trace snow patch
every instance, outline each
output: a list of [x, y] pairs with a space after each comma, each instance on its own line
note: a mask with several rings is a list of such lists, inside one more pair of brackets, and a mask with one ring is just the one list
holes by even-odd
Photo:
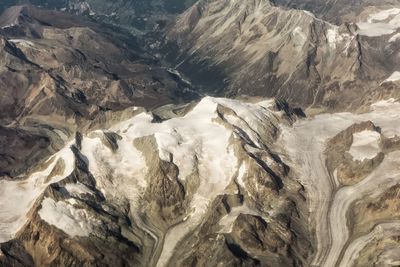
[[331, 48], [336, 48], [336, 44], [339, 42], [343, 41], [344, 38], [340, 35], [338, 27], [331, 27], [331, 28], [327, 30], [326, 36], [329, 44]]
[[[57, 182], [71, 174], [74, 168], [74, 162], [75, 158], [70, 148], [73, 143], [69, 143], [66, 147], [54, 155], [50, 160], [52, 160], [51, 164], [44, 170], [31, 174], [26, 180], [12, 181], [8, 181], [4, 180], [0, 181], [0, 242], [5, 242], [13, 238], [17, 232], [26, 223], [27, 219], [26, 215], [33, 206], [36, 200], [43, 192], [48, 185], [52, 183]], [[54, 168], [59, 160], [63, 161], [65, 165], [64, 172], [53, 177], [49, 177]]]
[[364, 131], [353, 134], [353, 143], [349, 151], [349, 152], [353, 157], [354, 160], [364, 161], [362, 160], [366, 159], [371, 159], [375, 157], [380, 151], [379, 145], [380, 139], [380, 134], [375, 131], [366, 130]]
[[233, 207], [230, 213], [221, 218], [218, 225], [222, 227], [218, 233], [231, 233], [234, 223], [240, 214], [258, 215], [259, 214], [255, 212], [245, 205], [237, 207]]
[[395, 102], [396, 102], [394, 98], [389, 98], [391, 99], [382, 100], [375, 103], [370, 106], [374, 109], [376, 109], [383, 108], [392, 106]]
[[296, 43], [298, 43], [298, 46], [302, 47], [305, 43], [307, 40], [307, 36], [303, 31], [301, 27], [297, 26], [293, 31], [293, 36], [296, 40]]
[[377, 13], [371, 14], [367, 20], [367, 21], [356, 23], [359, 28], [358, 34], [363, 35], [371, 37], [375, 37], [392, 34], [400, 27], [400, 9], [396, 8], [391, 9], [382, 10]]
[[32, 41], [21, 39], [10, 39], [9, 42], [11, 42], [15, 44], [20, 45], [24, 47], [30, 48], [34, 47], [34, 43]]
[[393, 34], [396, 31], [397, 27], [394, 27], [385, 23], [377, 23], [359, 22], [361, 23], [357, 23], [358, 29], [359, 27], [358, 34], [370, 37], [377, 37], [385, 35]]
[[400, 71], [395, 71], [391, 76], [387, 78], [384, 82], [392, 82], [399, 81], [400, 79]]
[[306, 10], [302, 10], [304, 13], [312, 17], [312, 18], [316, 18], [314, 13], [311, 12]]
[[247, 171], [247, 167], [245, 162], [243, 162], [240, 167], [238, 173], [237, 181], [240, 186], [244, 188], [246, 188], [245, 182], [244, 179], [245, 176]]
[[65, 189], [73, 196], [78, 196], [86, 194], [90, 194], [92, 195], [93, 193], [87, 186], [83, 184], [78, 182], [79, 183], [73, 184], [75, 183], [70, 183], [65, 185]]
[[400, 9], [398, 8], [394, 8], [390, 9], [384, 10], [377, 12], [379, 13], [372, 14], [369, 16], [368, 21], [370, 23], [372, 23], [376, 21], [382, 21], [386, 20], [391, 16], [400, 14]]
[[6, 25], [0, 28], [3, 29], [12, 28], [13, 27], [17, 25], [17, 24], [12, 23], [7, 25]]
[[77, 237], [75, 236], [84, 237], [89, 236], [93, 230], [95, 225], [99, 223], [94, 217], [89, 215], [86, 210], [82, 209], [78, 209], [74, 208], [71, 204], [59, 201], [57, 202], [50, 198], [45, 198], [42, 203], [42, 207], [39, 213], [40, 217], [49, 224], [54, 226], [63, 231], [67, 234], [72, 237]]
[[397, 33], [393, 35], [389, 40], [389, 42], [391, 42], [392, 43], [397, 41], [400, 37], [400, 33]]

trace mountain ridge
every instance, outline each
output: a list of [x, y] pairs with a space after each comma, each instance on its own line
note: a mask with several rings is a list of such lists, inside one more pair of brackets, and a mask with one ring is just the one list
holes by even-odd
[[[267, 1], [253, 2], [215, 1], [211, 2], [201, 1], [179, 17], [166, 36], [166, 50], [174, 52], [167, 53], [167, 58], [177, 65], [178, 69], [201, 84], [204, 76], [216, 74], [215, 80], [225, 81], [203, 84], [218, 90], [225, 90], [221, 93], [231, 96], [245, 94], [283, 98], [293, 105], [304, 108], [323, 109], [333, 109], [358, 108], [360, 104], [358, 98], [359, 94], [367, 96], [371, 90], [379, 91], [389, 66], [394, 73], [393, 53], [383, 50], [383, 45], [377, 43], [372, 39], [358, 34], [358, 24], [344, 24], [340, 27], [319, 19], [309, 12], [298, 10], [286, 10], [271, 4]], [[375, 69], [370, 69], [369, 64], [375, 64]], [[372, 46], [376, 49], [366, 49]]]

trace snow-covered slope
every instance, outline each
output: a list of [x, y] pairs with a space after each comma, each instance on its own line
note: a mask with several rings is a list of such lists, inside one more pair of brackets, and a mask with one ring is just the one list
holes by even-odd
[[370, 11], [365, 13], [370, 13], [365, 21], [358, 22], [357, 25], [359, 29], [359, 35], [365, 35], [370, 37], [374, 37], [393, 34], [400, 28], [400, 8], [392, 8], [388, 9], [379, 10], [378, 12], [373, 13]]
[[[365, 197], [374, 193], [376, 203], [384, 200], [379, 200], [378, 196], [383, 196], [395, 185], [400, 183], [399, 155], [400, 121], [400, 103], [392, 99], [375, 103], [368, 113], [360, 114], [345, 113], [331, 114], [323, 114], [307, 120], [299, 121], [291, 127], [284, 127], [281, 139], [281, 143], [288, 158], [292, 161], [290, 165], [298, 174], [302, 184], [306, 187], [307, 197], [309, 201], [310, 219], [313, 225], [317, 240], [316, 246], [317, 250], [312, 261], [312, 265], [319, 266], [350, 266], [350, 257], [359, 257], [354, 254], [361, 242], [377, 236], [375, 225], [383, 222], [383, 218], [376, 219], [378, 211], [371, 211], [371, 206], [360, 208], [354, 207], [365, 201]], [[352, 177], [363, 172], [363, 178], [349, 186], [342, 185], [339, 170], [348, 166], [355, 172]], [[334, 150], [340, 150], [340, 146], [347, 146], [340, 152], [345, 157], [348, 152], [351, 156], [333, 170], [328, 169], [337, 160], [333, 157], [326, 157]], [[383, 210], [388, 209], [385, 219], [394, 223], [399, 214], [390, 207], [382, 207]], [[356, 123], [367, 122], [375, 124], [380, 132], [361, 129]], [[375, 256], [378, 252], [373, 250], [372, 254], [360, 255], [360, 259]], [[377, 164], [373, 163], [379, 158], [378, 153], [385, 153], [384, 159]], [[360, 222], [350, 215], [355, 213], [360, 214]], [[351, 129], [348, 133], [340, 134], [347, 129]], [[329, 140], [333, 140], [333, 145], [328, 146]], [[341, 260], [344, 252], [346, 257]], [[392, 234], [388, 230], [387, 235]]]
[[[207, 97], [192, 106], [184, 115], [158, 122], [153, 114], [135, 108], [133, 117], [115, 123], [108, 129], [90, 131], [82, 135], [78, 134], [75, 140], [43, 164], [42, 170], [31, 174], [19, 181], [2, 181], [4, 192], [1, 196], [0, 217], [2, 242], [9, 241], [14, 242], [26, 234], [31, 235], [30, 224], [40, 229], [40, 225], [56, 229], [62, 235], [73, 240], [85, 240], [105, 239], [111, 232], [120, 243], [126, 238], [141, 248], [140, 262], [144, 265], [166, 266], [172, 262], [183, 262], [186, 258], [174, 258], [179, 253], [183, 253], [187, 247], [182, 248], [177, 244], [185, 242], [202, 244], [207, 235], [223, 233], [226, 228], [233, 232], [241, 213], [259, 217], [265, 223], [282, 227], [275, 238], [287, 246], [293, 246], [287, 236], [292, 232], [283, 224], [292, 217], [293, 198], [301, 204], [300, 186], [289, 175], [284, 164], [273, 152], [275, 140], [278, 136], [280, 123], [290, 123], [289, 117], [293, 115], [276, 109], [275, 101], [251, 102]], [[297, 254], [290, 255], [267, 248], [254, 250], [250, 245], [248, 249], [254, 253], [253, 260], [266, 251], [274, 256], [264, 262], [284, 261], [291, 262], [300, 261], [304, 256]], [[224, 203], [226, 211], [220, 210], [216, 204], [221, 197], [233, 199]], [[120, 230], [111, 225], [105, 225], [111, 215], [120, 217], [119, 222], [113, 222]], [[308, 246], [306, 239], [307, 231], [297, 233], [303, 237], [296, 246]], [[198, 239], [192, 239], [192, 233], [200, 230]], [[5, 205], [5, 201], [12, 201], [17, 208]], [[213, 222], [214, 225], [202, 230], [203, 225]], [[204, 252], [193, 250], [192, 255], [199, 253], [200, 258]], [[278, 214], [286, 214], [284, 223]], [[238, 262], [246, 260], [236, 256], [234, 260]], [[126, 218], [132, 219], [132, 225], [126, 222]], [[230, 214], [235, 207], [240, 211]], [[11, 218], [19, 222], [11, 224]], [[51, 238], [52, 234], [42, 228]], [[37, 254], [30, 254], [35, 260]], [[28, 253], [33, 253], [27, 246]], [[216, 254], [218, 260], [222, 255]], [[224, 213], [231, 218], [223, 217]]]
[[[397, 186], [400, 181], [399, 159], [400, 143], [400, 104], [395, 99], [383, 100], [373, 104], [368, 112], [360, 114], [345, 113], [325, 114], [303, 119], [296, 117], [276, 101], [259, 99], [235, 100], [206, 97], [199, 102], [176, 108], [170, 106], [159, 110], [160, 116], [140, 108], [131, 108], [129, 117], [108, 116], [114, 120], [91, 126], [98, 129], [79, 134], [66, 147], [46, 161], [34, 171], [17, 181], [1, 181], [3, 192], [0, 196], [0, 237], [3, 244], [20, 249], [19, 257], [26, 254], [34, 261], [46, 266], [72, 261], [82, 264], [90, 262], [113, 262], [118, 258], [117, 266], [159, 266], [190, 265], [195, 261], [205, 264], [241, 265], [245, 264], [252, 266], [259, 264], [291, 266], [347, 266], [352, 262], [364, 260], [374, 254], [368, 246], [377, 240], [388, 246], [392, 246], [396, 220]], [[48, 245], [63, 246], [62, 250], [47, 252]], [[0, 260], [4, 262], [14, 262], [6, 253]], [[86, 256], [65, 251], [87, 251]], [[236, 254], [232, 246], [239, 247], [244, 254]], [[106, 258], [102, 259], [96, 254], [97, 248]], [[161, 118], [161, 114], [174, 114], [174, 116]], [[128, 252], [131, 258], [121, 257]], [[393, 258], [388, 251], [385, 257]]]

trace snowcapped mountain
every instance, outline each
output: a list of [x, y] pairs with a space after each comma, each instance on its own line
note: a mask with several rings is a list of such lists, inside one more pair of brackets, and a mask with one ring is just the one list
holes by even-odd
[[[378, 241], [389, 248], [395, 242], [390, 239], [398, 225], [396, 221], [386, 222], [396, 209], [399, 175], [400, 103], [392, 101], [374, 103], [369, 113], [320, 115], [312, 119], [304, 120], [279, 109], [280, 105], [272, 101], [250, 99], [243, 101], [206, 97], [198, 103], [179, 107], [167, 106], [152, 114], [140, 108], [134, 108], [108, 115], [110, 119], [93, 124], [85, 133], [79, 133], [59, 151], [44, 161], [28, 174], [16, 180], [2, 180], [2, 202], [18, 203], [18, 208], [8, 205], [0, 205], [0, 224], [3, 255], [0, 260], [5, 265], [78, 265], [115, 264], [119, 266], [178, 266], [195, 264], [306, 266], [311, 263], [318, 266], [352, 266], [356, 258], [360, 264], [373, 254], [366, 247]], [[369, 243], [353, 234], [350, 229], [360, 234], [367, 232]], [[350, 212], [355, 214], [350, 218], [345, 215]], [[315, 232], [315, 244], [311, 241]]]
[[364, 267], [399, 265], [400, 245], [400, 68], [399, 64], [400, 4], [393, 0], [342, 1], [298, 0], [198, 0], [105, 1], [95, 0], [31, 0], [31, 4], [12, 6], [17, 1], [2, 1], [0, 8], [7, 7], [0, 18], [0, 266], [278, 266]]
[[[17, 256], [30, 255], [17, 260], [29, 265], [64, 265], [68, 263], [81, 265], [98, 263], [124, 265], [160, 265], [173, 264], [184, 265], [197, 260], [202, 261], [211, 256], [215, 262], [256, 264], [265, 252], [271, 255], [261, 261], [265, 263], [286, 263], [290, 265], [304, 260], [309, 244], [306, 231], [298, 216], [305, 204], [301, 185], [292, 178], [288, 167], [277, 155], [274, 147], [280, 131], [279, 123], [291, 124], [292, 115], [276, 109], [274, 101], [246, 102], [206, 97], [195, 105], [179, 107], [181, 114], [162, 122], [155, 121], [155, 116], [141, 109], [135, 108], [114, 114], [116, 118], [131, 116], [124, 120], [111, 122], [107, 119], [108, 128], [101, 122], [86, 133], [79, 134], [62, 149], [47, 159], [27, 176], [14, 181], [2, 181], [2, 201], [19, 202], [19, 210], [7, 205], [1, 207], [1, 241], [8, 244], [2, 247], [8, 256], [16, 246], [23, 251]], [[15, 258], [6, 256], [1, 258], [4, 264], [15, 264]], [[216, 251], [203, 251], [203, 247], [211, 245], [218, 247]], [[252, 253], [245, 257], [236, 254], [238, 249]], [[48, 251], [47, 244], [65, 248]], [[295, 231], [287, 226], [297, 224], [299, 228]], [[290, 243], [296, 237], [298, 244]]]

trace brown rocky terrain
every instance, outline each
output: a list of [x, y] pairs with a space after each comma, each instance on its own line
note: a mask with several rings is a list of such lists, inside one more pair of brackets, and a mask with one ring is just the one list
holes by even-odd
[[[363, 106], [362, 102], [369, 99], [375, 102], [381, 99], [376, 96], [387, 91], [388, 85], [381, 84], [392, 74], [397, 71], [398, 43], [394, 36], [397, 30], [395, 22], [387, 20], [383, 22], [373, 21], [374, 15], [394, 7], [385, 6], [380, 2], [375, 9], [363, 4], [354, 7], [347, 3], [335, 1], [336, 8], [329, 9], [329, 5], [321, 1], [309, 1], [317, 10], [319, 4], [330, 10], [348, 12], [353, 14], [352, 21], [335, 24], [320, 18], [306, 10], [290, 9], [276, 3], [265, 0], [249, 1], [233, 1], [199, 1], [193, 7], [182, 14], [170, 27], [163, 46], [168, 60], [179, 70], [197, 84], [202, 85], [203, 89], [226, 96], [250, 95], [282, 98], [294, 106], [309, 108], [309, 113], [320, 112], [326, 110], [354, 110]], [[396, 95], [398, 91], [398, 84], [390, 94]], [[385, 25], [380, 29], [375, 29], [376, 25]], [[292, 1], [288, 5], [295, 5], [296, 1]], [[306, 5], [306, 1], [297, 1]], [[355, 12], [355, 8], [363, 11]]]

